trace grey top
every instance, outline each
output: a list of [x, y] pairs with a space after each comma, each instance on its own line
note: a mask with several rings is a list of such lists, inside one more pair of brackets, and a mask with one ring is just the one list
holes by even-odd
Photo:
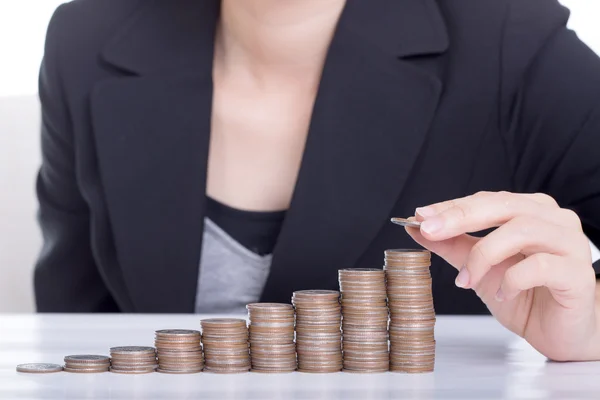
[[249, 250], [235, 240], [208, 218], [205, 218], [204, 231], [195, 309], [196, 313], [246, 313], [247, 304], [259, 301], [262, 292], [269, 274], [272, 259], [272, 255], [260, 256]]

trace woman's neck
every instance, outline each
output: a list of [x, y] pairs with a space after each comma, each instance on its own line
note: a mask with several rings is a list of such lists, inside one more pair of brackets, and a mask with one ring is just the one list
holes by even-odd
[[325, 57], [339, 18], [347, 0], [222, 0], [221, 18], [217, 35], [217, 55], [221, 63], [231, 68], [243, 68], [259, 79], [276, 74], [291, 76], [313, 72], [320, 73]]

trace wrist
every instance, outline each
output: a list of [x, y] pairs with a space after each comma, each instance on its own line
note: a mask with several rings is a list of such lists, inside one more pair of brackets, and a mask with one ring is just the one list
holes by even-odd
[[578, 342], [581, 344], [573, 348], [573, 353], [563, 361], [600, 361], [600, 280], [596, 280], [594, 295], [594, 309], [590, 316], [592, 319], [591, 323], [586, 328], [582, 328], [588, 333], [583, 335], [583, 342]]

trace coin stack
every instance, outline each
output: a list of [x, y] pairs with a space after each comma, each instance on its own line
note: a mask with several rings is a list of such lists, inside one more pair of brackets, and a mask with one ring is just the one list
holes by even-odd
[[339, 271], [339, 283], [341, 292], [343, 347], [343, 365], [344, 371], [355, 372], [384, 372], [389, 370], [388, 329], [389, 314], [386, 299], [386, 293], [385, 274], [383, 269], [344, 269]]
[[276, 373], [291, 372], [297, 369], [296, 350], [294, 340], [294, 309], [291, 304], [273, 303], [256, 303], [247, 305], [249, 320], [250, 355], [253, 372]]
[[157, 350], [158, 364], [157, 372], [179, 374], [200, 373], [204, 367], [204, 359], [201, 346], [201, 335], [199, 331], [195, 330], [168, 329], [155, 331], [155, 346]]
[[432, 281], [430, 273], [430, 252], [425, 250], [385, 250], [385, 268], [387, 283], [388, 302], [391, 320], [389, 329], [390, 339], [390, 371], [415, 373], [422, 372], [432, 372], [435, 364], [435, 348], [434, 327], [436, 321], [432, 293]]
[[96, 355], [72, 355], [64, 357], [65, 366], [63, 371], [75, 373], [100, 373], [109, 371], [110, 363], [110, 359], [108, 356]]
[[322, 290], [305, 290], [294, 292], [292, 299], [296, 312], [296, 344], [298, 360], [298, 371], [303, 372], [320, 373], [337, 372], [342, 370], [341, 333], [341, 307], [339, 301], [340, 292], [336, 291]]
[[217, 373], [240, 373], [249, 371], [251, 367], [248, 340], [248, 331], [246, 320], [242, 319], [215, 318], [211, 319], [205, 319], [201, 321], [202, 333], [202, 341], [204, 349], [205, 361], [205, 371]]
[[110, 349], [111, 357], [111, 364], [110, 371], [115, 373], [132, 374], [141, 374], [153, 372], [155, 371], [157, 367], [156, 352], [154, 347], [130, 346], [124, 346], [122, 347], [114, 347]]

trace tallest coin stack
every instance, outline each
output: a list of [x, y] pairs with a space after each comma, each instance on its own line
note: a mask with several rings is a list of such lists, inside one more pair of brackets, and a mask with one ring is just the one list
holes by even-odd
[[432, 372], [435, 364], [435, 340], [434, 335], [435, 315], [431, 285], [432, 281], [430, 273], [431, 255], [429, 251], [423, 250], [385, 250], [385, 269], [387, 284], [388, 303], [390, 314], [390, 324], [389, 328], [390, 342], [390, 370], [400, 372]]

